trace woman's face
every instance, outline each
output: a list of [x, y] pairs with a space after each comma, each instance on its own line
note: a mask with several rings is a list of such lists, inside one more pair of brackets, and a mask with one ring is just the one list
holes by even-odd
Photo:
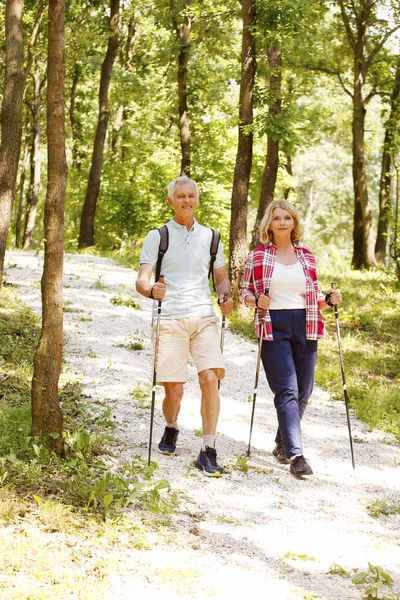
[[291, 233], [295, 225], [294, 219], [288, 211], [280, 207], [276, 207], [273, 211], [272, 216], [270, 227], [270, 231], [272, 231], [275, 239], [280, 237], [284, 237], [288, 236], [290, 238]]

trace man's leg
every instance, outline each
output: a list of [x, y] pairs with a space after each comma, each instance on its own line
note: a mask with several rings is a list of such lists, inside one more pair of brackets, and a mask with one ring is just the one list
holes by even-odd
[[165, 395], [162, 408], [166, 422], [166, 426], [161, 440], [158, 446], [158, 451], [163, 454], [174, 454], [179, 431], [177, 422], [186, 379], [187, 360], [189, 349], [188, 319], [161, 319], [157, 375], [157, 383], [164, 386]]
[[167, 424], [171, 425], [177, 422], [180, 410], [180, 406], [184, 391], [184, 384], [180, 383], [164, 382], [163, 384], [165, 392], [165, 395], [162, 406], [163, 413]]
[[201, 412], [203, 432], [203, 436], [213, 436], [215, 438], [220, 409], [220, 400], [218, 388], [218, 380], [215, 370], [211, 369], [207, 369], [199, 372], [199, 384], [202, 392], [201, 401]]
[[190, 350], [198, 371], [199, 383], [201, 390], [201, 411], [203, 431], [203, 444], [195, 464], [207, 476], [219, 477], [224, 470], [217, 464], [217, 459], [215, 447], [215, 440], [217, 425], [220, 409], [220, 401], [218, 387], [218, 378], [224, 377], [225, 372], [219, 344], [218, 317], [212, 317], [199, 319], [196, 329], [191, 338], [191, 346]]

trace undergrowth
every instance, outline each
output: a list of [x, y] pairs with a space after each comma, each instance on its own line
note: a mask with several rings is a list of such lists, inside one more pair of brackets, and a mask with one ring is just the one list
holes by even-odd
[[[48, 450], [40, 438], [31, 436], [30, 390], [33, 368], [33, 358], [39, 335], [38, 317], [20, 302], [11, 287], [3, 287], [0, 299], [0, 523], [2, 527], [0, 550], [2, 557], [2, 577], [0, 581], [0, 596], [10, 598], [66, 598], [74, 590], [79, 598], [103, 597], [105, 578], [111, 567], [107, 554], [109, 547], [144, 548], [149, 545], [148, 537], [161, 527], [168, 526], [178, 506], [178, 498], [171, 490], [168, 481], [153, 479], [158, 464], [152, 462], [149, 467], [139, 456], [135, 456], [121, 468], [117, 468], [109, 451], [114, 425], [110, 409], [104, 405], [92, 407], [82, 393], [80, 382], [64, 372], [60, 379], [60, 400], [64, 417], [64, 436], [65, 458], [61, 459]], [[93, 540], [104, 558], [93, 561], [84, 540]], [[69, 549], [75, 546], [80, 547], [75, 554]], [[80, 582], [80, 570], [86, 573]], [[50, 532], [53, 540], [46, 538]]]
[[[351, 404], [359, 418], [373, 428], [378, 428], [392, 434], [400, 441], [400, 363], [399, 358], [400, 336], [400, 292], [396, 287], [395, 274], [383, 270], [357, 271], [335, 269], [335, 277], [320, 270], [320, 285], [325, 292], [334, 280], [342, 291], [343, 301], [338, 310], [347, 388]], [[338, 354], [338, 347], [336, 334], [334, 310], [328, 309], [323, 311], [328, 337], [320, 341], [318, 347], [318, 358], [315, 376], [316, 383], [322, 388], [329, 391], [333, 399], [343, 399], [343, 386]], [[253, 310], [244, 315], [236, 313], [229, 318], [229, 326], [236, 332], [255, 341], [253, 325]]]

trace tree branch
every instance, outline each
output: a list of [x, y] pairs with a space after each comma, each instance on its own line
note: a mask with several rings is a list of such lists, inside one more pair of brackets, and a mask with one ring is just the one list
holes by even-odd
[[[342, 17], [347, 35], [348, 40], [353, 50], [355, 47], [355, 42], [353, 32], [351, 28], [347, 13], [346, 12], [343, 0], [339, 0], [339, 3], [341, 11]], [[356, 17], [357, 19], [357, 15], [356, 13]]]
[[330, 69], [328, 67], [318, 66], [310, 66], [306, 64], [306, 68], [307, 68], [312, 71], [317, 71], [325, 73], [329, 75], [333, 75], [338, 77], [341, 86], [346, 94], [349, 95], [353, 100], [353, 95], [346, 87], [342, 79], [342, 77], [339, 71]]
[[367, 71], [369, 69], [372, 63], [374, 58], [379, 51], [383, 46], [384, 44], [393, 33], [400, 28], [400, 24], [399, 24], [394, 27], [388, 32], [383, 37], [380, 41], [375, 47], [372, 51], [369, 57], [366, 62]]
[[341, 85], [345, 93], [348, 95], [353, 99], [353, 95], [345, 86], [340, 73], [337, 73], [338, 78]]

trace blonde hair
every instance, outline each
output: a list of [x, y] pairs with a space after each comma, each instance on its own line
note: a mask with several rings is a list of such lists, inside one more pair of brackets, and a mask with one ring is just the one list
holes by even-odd
[[291, 239], [292, 243], [297, 242], [301, 237], [303, 233], [303, 227], [300, 223], [297, 211], [294, 205], [285, 200], [280, 201], [273, 201], [268, 206], [259, 227], [260, 234], [260, 238], [263, 243], [274, 242], [274, 237], [272, 232], [270, 229], [274, 208], [280, 208], [286, 210], [291, 215], [294, 220], [294, 227], [291, 233]]

